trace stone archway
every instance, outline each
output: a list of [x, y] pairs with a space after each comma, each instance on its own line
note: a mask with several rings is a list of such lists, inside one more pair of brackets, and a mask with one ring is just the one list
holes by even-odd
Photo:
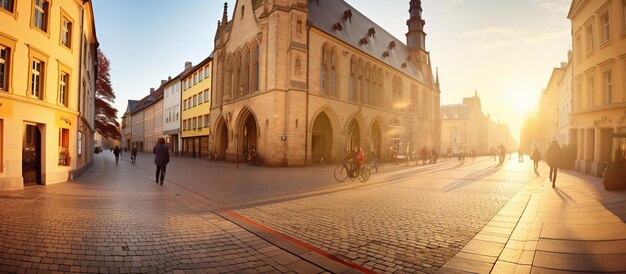
[[217, 124], [216, 131], [216, 143], [215, 148], [218, 158], [218, 160], [224, 160], [226, 159], [228, 144], [228, 129], [226, 123], [222, 117], [218, 122]]
[[325, 153], [330, 156], [332, 156], [332, 147], [333, 135], [332, 126], [329, 117], [322, 111], [316, 118], [313, 124], [311, 139], [311, 159], [313, 163], [319, 163], [322, 156]]
[[254, 147], [258, 152], [258, 125], [257, 121], [255, 117], [249, 109], [243, 109], [242, 114], [241, 125], [238, 130], [238, 144], [236, 144], [239, 148], [239, 159], [246, 159], [246, 152]]

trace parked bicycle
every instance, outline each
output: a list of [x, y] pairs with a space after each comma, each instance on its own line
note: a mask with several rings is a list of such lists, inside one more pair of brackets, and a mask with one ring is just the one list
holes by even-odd
[[335, 179], [339, 182], [344, 182], [348, 177], [353, 181], [357, 179], [362, 182], [366, 182], [370, 177], [370, 165], [362, 165], [360, 169], [356, 171], [356, 166], [351, 159], [344, 162], [344, 163], [337, 166], [334, 171], [334, 175]]

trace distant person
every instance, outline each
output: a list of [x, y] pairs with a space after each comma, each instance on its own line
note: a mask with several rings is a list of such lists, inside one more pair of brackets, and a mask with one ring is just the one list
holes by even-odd
[[546, 160], [550, 168], [550, 173], [549, 177], [551, 182], [552, 182], [552, 186], [554, 189], [557, 176], [557, 172], [560, 161], [561, 155], [561, 150], [557, 141], [553, 140], [550, 145], [546, 153]]
[[521, 148], [522, 147], [518, 148], [518, 162], [523, 162], [523, 152]]
[[422, 158], [423, 165], [425, 165], [428, 158], [428, 150], [426, 146], [423, 146], [423, 147], [420, 152], [421, 160]]
[[534, 169], [535, 173], [538, 173], [538, 164], [542, 157], [540, 152], [537, 146], [536, 145], [531, 155], [531, 159], [533, 160], [534, 164]]
[[120, 150], [118, 146], [116, 146], [113, 151], [113, 152], [115, 156], [115, 159], [117, 165], [118, 163], [120, 154]]
[[465, 160], [465, 155], [464, 148], [460, 148], [458, 151], [458, 160], [460, 165], [463, 165]]
[[355, 160], [356, 167], [356, 175], [358, 176], [361, 166], [365, 164], [365, 155], [361, 147], [357, 147], [356, 154], [356, 162]]
[[506, 148], [500, 143], [498, 147], [499, 159], [499, 165], [503, 165], [505, 160], [506, 154]]
[[137, 150], [136, 146], [133, 146], [132, 150], [131, 148], [131, 162], [134, 164], [136, 160], [137, 154]]
[[154, 162], [156, 166], [156, 183], [162, 185], [163, 185], [165, 175], [166, 171], [166, 166], [169, 162], [169, 150], [165, 143], [165, 139], [160, 137], [157, 141], [157, 145], [153, 149], [153, 153], [155, 154], [155, 158]]

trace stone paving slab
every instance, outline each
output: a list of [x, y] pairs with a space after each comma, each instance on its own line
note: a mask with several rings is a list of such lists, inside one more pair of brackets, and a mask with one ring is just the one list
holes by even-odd
[[599, 255], [604, 254], [626, 254], [626, 240], [600, 241], [577, 241], [558, 239], [559, 240], [551, 239], [547, 239], [541, 238], [536, 245], [536, 250], [549, 252], [560, 253], [583, 254], [595, 254]]

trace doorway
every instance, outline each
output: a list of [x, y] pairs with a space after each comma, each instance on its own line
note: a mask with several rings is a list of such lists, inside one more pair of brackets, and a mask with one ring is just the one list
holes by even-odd
[[24, 186], [42, 184], [41, 171], [41, 133], [39, 128], [35, 125], [26, 125], [23, 138], [22, 173]]
[[330, 119], [328, 117], [325, 113], [320, 113], [313, 123], [313, 126], [311, 140], [311, 159], [313, 163], [320, 163], [321, 158], [324, 153], [330, 157], [332, 157], [332, 127], [330, 123]]

